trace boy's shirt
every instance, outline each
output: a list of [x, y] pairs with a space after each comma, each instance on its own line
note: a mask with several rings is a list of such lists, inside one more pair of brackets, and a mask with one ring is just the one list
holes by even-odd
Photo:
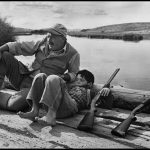
[[84, 86], [80, 86], [76, 84], [76, 82], [71, 83], [73, 84], [68, 84], [67, 87], [68, 92], [72, 99], [74, 99], [76, 102], [79, 110], [88, 108], [88, 105], [90, 101], [90, 89], [88, 89], [88, 88]]

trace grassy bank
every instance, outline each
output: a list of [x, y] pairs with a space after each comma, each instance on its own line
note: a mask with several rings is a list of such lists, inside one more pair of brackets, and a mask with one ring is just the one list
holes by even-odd
[[0, 46], [8, 42], [11, 42], [16, 40], [14, 36], [13, 35], [14, 27], [10, 24], [7, 22], [6, 18], [0, 18]]
[[[130, 23], [118, 24], [110, 25], [99, 27], [88, 29], [82, 29], [78, 30], [74, 29], [69, 29], [68, 34], [70, 36], [78, 37], [95, 38], [99, 38], [104, 39], [102, 38], [112, 39], [116, 39], [128, 41], [135, 41], [146, 40], [150, 40], [150, 23], [148, 22], [143, 22], [141, 23]], [[47, 33], [49, 29], [48, 28], [42, 29], [36, 29], [34, 30], [22, 28], [15, 28], [14, 33], [14, 34], [19, 35], [24, 34], [28, 35], [33, 34], [45, 34]]]
[[114, 39], [128, 41], [139, 41], [144, 39], [143, 36], [144, 35], [133, 33], [107, 33], [103, 34], [105, 33], [91, 32], [87, 32], [89, 33], [81, 31], [79, 32], [75, 32], [73, 31], [68, 34], [71, 36], [80, 37], [95, 38], [106, 39], [104, 38], [109, 39]]

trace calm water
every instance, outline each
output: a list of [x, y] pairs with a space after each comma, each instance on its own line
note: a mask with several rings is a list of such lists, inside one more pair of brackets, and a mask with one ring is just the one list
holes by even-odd
[[[120, 68], [120, 70], [114, 79], [112, 83], [114, 85], [120, 85], [125, 87], [126, 88], [138, 89], [143, 90], [150, 90], [150, 41], [146, 40], [141, 41], [137, 43], [131, 42], [127, 42], [120, 40], [98, 39], [79, 38], [73, 37], [68, 37], [68, 42], [72, 44], [79, 52], [81, 57], [81, 69], [85, 68], [91, 70], [95, 75], [96, 82], [101, 84], [105, 83], [110, 76], [114, 71], [116, 68]], [[34, 35], [30, 36], [22, 36], [18, 37], [18, 40], [22, 41], [23, 40], [27, 41], [40, 39], [45, 36], [43, 35]], [[22, 57], [17, 58], [19, 59], [26, 63], [32, 61], [34, 57], [28, 57], [26, 58]]]

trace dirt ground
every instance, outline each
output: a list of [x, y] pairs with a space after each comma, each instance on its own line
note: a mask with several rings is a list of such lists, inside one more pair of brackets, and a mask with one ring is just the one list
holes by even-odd
[[69, 127], [60, 122], [57, 122], [56, 126], [52, 128], [51, 126], [41, 125], [35, 122], [33, 122], [29, 120], [20, 118], [16, 113], [0, 110], [0, 148], [51, 148], [53, 149], [58, 148], [62, 149], [75, 148], [124, 148], [134, 148], [133, 146], [122, 144], [118, 142], [112, 140], [97, 136], [93, 134], [80, 131], [74, 128]]

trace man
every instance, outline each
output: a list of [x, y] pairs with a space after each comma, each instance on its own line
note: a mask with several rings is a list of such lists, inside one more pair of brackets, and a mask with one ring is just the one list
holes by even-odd
[[[91, 102], [93, 96], [91, 94], [91, 90], [93, 86], [94, 80], [94, 76], [90, 71], [86, 70], [79, 70], [77, 74], [74, 82], [66, 82], [60, 77], [56, 75], [51, 75], [47, 76], [47, 75], [43, 73], [38, 73], [40, 74], [36, 75], [33, 81], [32, 86], [26, 98], [29, 103], [32, 102], [32, 109], [26, 113], [22, 112], [18, 112], [17, 114], [22, 118], [29, 119], [33, 121], [37, 120], [40, 123], [47, 123], [52, 126], [56, 125], [56, 118], [64, 118], [69, 117], [84, 109], [88, 108]], [[47, 114], [41, 118], [38, 118], [39, 116], [40, 103], [42, 103], [46, 105], [48, 109]], [[100, 90], [101, 94], [105, 99], [108, 98], [109, 92], [110, 94], [110, 89], [108, 88], [104, 88]]]
[[[5, 75], [8, 78], [12, 85], [14, 89], [18, 91], [24, 88], [27, 88], [27, 92], [31, 86], [34, 76], [39, 73], [45, 73], [46, 75], [50, 75], [55, 74], [62, 77], [65, 81], [73, 81], [75, 78], [75, 74], [78, 72], [80, 64], [80, 56], [78, 52], [67, 42], [67, 31], [66, 27], [61, 24], [57, 24], [51, 28], [50, 27], [48, 31], [49, 33], [42, 41], [32, 42], [34, 41], [28, 42], [10, 42], [0, 47], [0, 86], [1, 88], [3, 83]], [[14, 110], [18, 111], [22, 105], [24, 105], [21, 100], [17, 98], [17, 95], [14, 99], [14, 97], [9, 99], [7, 103], [11, 105], [7, 106], [6, 106], [8, 110]], [[30, 56], [35, 55], [35, 59], [33, 63], [27, 68], [24, 64], [17, 60], [14, 56], [18, 56], [19, 55]], [[24, 96], [23, 99], [25, 98]], [[14, 102], [9, 102], [12, 101]]]

